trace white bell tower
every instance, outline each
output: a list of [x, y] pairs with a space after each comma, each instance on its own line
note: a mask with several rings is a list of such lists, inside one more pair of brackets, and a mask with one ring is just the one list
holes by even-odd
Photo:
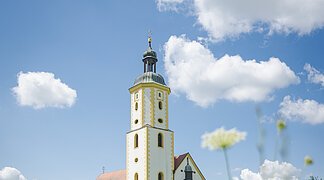
[[167, 87], [162, 76], [156, 73], [156, 67], [157, 57], [151, 46], [151, 37], [149, 37], [149, 49], [143, 54], [144, 73], [137, 78], [136, 79], [133, 86], [129, 90], [131, 97], [131, 130], [127, 133], [126, 152], [126, 172], [127, 180], [173, 180], [174, 160], [174, 132], [168, 129], [168, 97], [171, 88]]

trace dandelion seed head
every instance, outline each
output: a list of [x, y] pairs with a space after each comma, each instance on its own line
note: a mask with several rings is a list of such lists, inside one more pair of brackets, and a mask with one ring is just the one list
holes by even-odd
[[229, 130], [225, 130], [222, 126], [221, 128], [215, 130], [215, 131], [208, 133], [203, 134], [202, 137], [202, 146], [203, 148], [207, 148], [210, 150], [226, 149], [243, 140], [245, 140], [246, 134], [246, 132], [242, 132], [238, 131], [234, 128]]

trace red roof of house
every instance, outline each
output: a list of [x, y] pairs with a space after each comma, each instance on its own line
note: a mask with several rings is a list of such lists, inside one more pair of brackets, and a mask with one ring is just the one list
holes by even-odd
[[174, 157], [174, 171], [178, 168], [183, 160], [184, 160], [188, 153], [187, 153], [177, 156]]
[[104, 173], [98, 176], [96, 180], [126, 180], [126, 170], [118, 170], [120, 171], [116, 171], [105, 173]]

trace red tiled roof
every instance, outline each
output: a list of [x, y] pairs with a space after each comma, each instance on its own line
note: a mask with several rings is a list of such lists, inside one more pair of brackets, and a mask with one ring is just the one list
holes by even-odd
[[174, 171], [178, 168], [182, 161], [184, 160], [188, 153], [187, 153], [177, 156], [174, 157]]
[[96, 180], [126, 180], [126, 170], [118, 170], [120, 171], [115, 171], [102, 174], [98, 176]]

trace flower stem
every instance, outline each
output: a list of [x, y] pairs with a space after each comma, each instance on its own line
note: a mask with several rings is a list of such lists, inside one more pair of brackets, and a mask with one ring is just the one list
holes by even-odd
[[275, 148], [274, 157], [274, 161], [278, 160], [277, 159], [278, 145], [278, 135], [279, 137], [278, 133], [277, 136], [275, 138]]
[[225, 159], [227, 172], [228, 178], [230, 180], [232, 180], [230, 169], [228, 158], [227, 153], [227, 149], [225, 148], [223, 148], [224, 155]]

